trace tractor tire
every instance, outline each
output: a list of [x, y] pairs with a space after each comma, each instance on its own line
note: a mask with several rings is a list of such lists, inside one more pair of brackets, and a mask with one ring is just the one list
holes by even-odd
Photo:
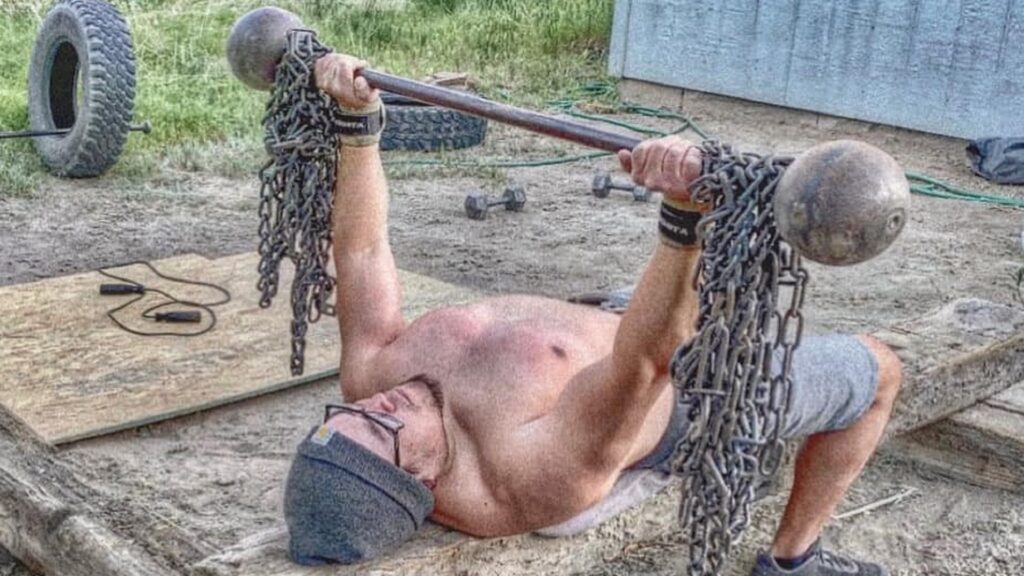
[[390, 93], [383, 93], [382, 98], [386, 108], [386, 125], [382, 135], [380, 146], [382, 150], [398, 150], [429, 151], [461, 149], [481, 144], [486, 136], [487, 120], [453, 110], [434, 106]]
[[32, 53], [28, 82], [29, 93], [28, 104], [31, 130], [71, 129], [69, 133], [57, 136], [34, 137], [34, 144], [45, 165], [55, 175], [71, 177], [91, 177], [100, 175], [112, 166], [120, 155], [128, 134], [132, 117], [135, 91], [135, 62], [130, 32], [124, 19], [114, 7], [104, 0], [60, 0], [50, 10], [41, 24]]

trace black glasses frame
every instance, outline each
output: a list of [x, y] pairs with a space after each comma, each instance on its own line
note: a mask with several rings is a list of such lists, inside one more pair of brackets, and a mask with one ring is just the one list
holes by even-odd
[[338, 413], [347, 413], [359, 415], [380, 426], [386, 430], [393, 438], [394, 449], [395, 465], [400, 468], [399, 431], [403, 429], [405, 424], [394, 416], [390, 414], [378, 411], [368, 410], [361, 406], [356, 404], [326, 404], [325, 409], [323, 423], [326, 424], [328, 420]]

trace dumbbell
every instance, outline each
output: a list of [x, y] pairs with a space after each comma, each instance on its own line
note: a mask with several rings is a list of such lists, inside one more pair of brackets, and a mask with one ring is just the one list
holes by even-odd
[[612, 189], [626, 191], [630, 192], [633, 196], [634, 201], [643, 202], [649, 202], [651, 195], [651, 191], [647, 188], [642, 186], [624, 185], [613, 182], [610, 174], [606, 172], [602, 172], [595, 175], [592, 184], [592, 192], [595, 197], [600, 198], [606, 198]]
[[486, 219], [490, 208], [494, 206], [504, 205], [506, 210], [511, 211], [521, 211], [526, 202], [526, 198], [525, 189], [521, 186], [510, 186], [505, 189], [501, 200], [491, 201], [485, 194], [479, 193], [472, 193], [468, 195], [465, 200], [465, 210], [467, 215], [470, 219], [479, 220]]

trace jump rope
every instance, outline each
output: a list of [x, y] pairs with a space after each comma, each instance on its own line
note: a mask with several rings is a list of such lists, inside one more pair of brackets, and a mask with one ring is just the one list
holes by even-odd
[[[169, 336], [192, 337], [203, 335], [213, 329], [217, 322], [216, 314], [213, 308], [231, 302], [231, 294], [223, 287], [210, 283], [171, 276], [160, 272], [153, 265], [146, 261], [132, 261], [115, 266], [98, 269], [98, 273], [120, 283], [105, 283], [100, 285], [99, 293], [103, 296], [135, 295], [131, 299], [107, 311], [106, 315], [118, 327], [126, 332], [140, 336]], [[128, 267], [135, 265], [144, 266], [160, 279], [186, 285], [203, 287], [219, 292], [222, 296], [219, 300], [207, 302], [200, 302], [181, 299], [163, 290], [145, 285], [129, 278], [113, 273], [109, 270]], [[182, 324], [202, 324], [204, 312], [209, 319], [205, 326], [193, 332], [167, 331], [141, 331], [126, 325], [117, 317], [118, 313], [151, 294], [160, 295], [164, 300], [148, 307], [140, 313], [139, 317], [157, 323]], [[162, 311], [172, 307], [176, 309]]]

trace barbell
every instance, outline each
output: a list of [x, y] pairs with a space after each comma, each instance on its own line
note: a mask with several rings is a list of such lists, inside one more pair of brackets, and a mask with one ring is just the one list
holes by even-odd
[[[867, 260], [881, 253], [896, 239], [906, 223], [910, 192], [904, 173], [896, 161], [882, 150], [860, 141], [840, 140], [819, 144], [798, 155], [786, 170], [777, 188], [773, 202], [778, 231], [788, 243], [809, 259], [828, 265], [849, 265]], [[495, 102], [473, 95], [364, 68], [358, 72], [373, 87], [435, 105], [460, 111], [609, 152], [634, 149], [642, 141], [638, 138], [599, 129], [556, 117]], [[288, 30], [305, 28], [298, 16], [280, 8], [264, 7], [248, 12], [236, 21], [229, 34], [226, 47], [227, 57], [233, 73], [248, 86], [260, 90], [272, 89], [277, 64], [286, 50]]]

